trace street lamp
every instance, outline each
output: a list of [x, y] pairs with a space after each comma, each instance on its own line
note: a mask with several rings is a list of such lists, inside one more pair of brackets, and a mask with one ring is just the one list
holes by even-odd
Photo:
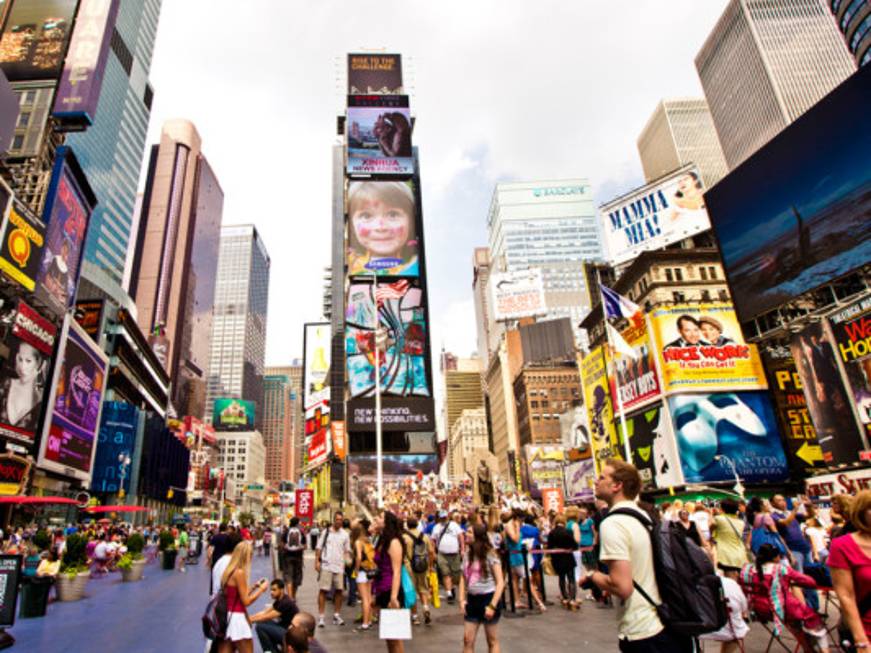
[[714, 457], [714, 461], [725, 461], [731, 470], [736, 481], [734, 489], [740, 496], [743, 501], [744, 498], [744, 491], [745, 489], [737, 472], [735, 464], [729, 456], [721, 454], [719, 454]]
[[119, 480], [120, 478], [119, 489], [119, 499], [124, 500], [125, 498], [124, 482], [126, 478], [127, 469], [131, 463], [131, 458], [127, 452], [119, 454], [118, 459], [120, 465]]

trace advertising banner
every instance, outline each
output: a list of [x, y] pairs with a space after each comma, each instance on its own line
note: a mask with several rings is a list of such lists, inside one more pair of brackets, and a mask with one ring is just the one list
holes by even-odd
[[90, 487], [91, 491], [106, 493], [117, 493], [123, 489], [124, 493], [130, 493], [131, 463], [125, 463], [125, 458], [133, 458], [139, 414], [137, 407], [122, 401], [106, 401], [103, 405], [99, 434], [96, 450]]
[[101, 334], [103, 318], [105, 306], [105, 300], [101, 299], [94, 300], [77, 301], [74, 314], [75, 319], [85, 332], [98, 342]]
[[541, 488], [541, 504], [545, 513], [553, 512], [558, 514], [563, 512], [565, 505], [564, 497], [562, 488], [557, 487], [555, 488]]
[[403, 92], [401, 54], [383, 54], [349, 53], [347, 70], [348, 76], [348, 95], [400, 94]]
[[846, 385], [866, 436], [866, 440], [871, 441], [871, 295], [866, 295], [828, 318], [837, 355], [842, 363], [846, 378]]
[[30, 0], [12, 2], [0, 42], [0, 67], [9, 81], [53, 80], [58, 77], [65, 58], [75, 11], [78, 0]]
[[636, 325], [630, 325], [622, 331], [621, 335], [626, 343], [632, 348], [636, 356], [635, 360], [618, 352], [614, 352], [613, 360], [609, 368], [609, 383], [614, 409], [618, 411], [617, 395], [618, 391], [625, 411], [641, 406], [658, 398], [661, 392], [652, 348], [646, 321]]
[[742, 323], [866, 265], [871, 258], [871, 146], [871, 123], [866, 120], [855, 121], [856, 107], [871, 106], [871, 68], [862, 67], [783, 130], [706, 193], [706, 198], [738, 314]]
[[397, 175], [410, 176], [415, 172], [411, 138], [412, 124], [407, 96], [400, 95], [386, 96], [349, 96], [347, 114], [347, 173], [352, 176], [367, 175]]
[[767, 381], [756, 346], [745, 342], [732, 305], [723, 301], [703, 304], [676, 304], [655, 309], [649, 316], [655, 339], [664, 392], [706, 390], [746, 390], [767, 388]]
[[38, 465], [44, 468], [87, 481], [90, 477], [105, 387], [108, 360], [105, 354], [75, 322], [67, 318], [61, 352], [59, 356], [60, 363], [55, 370], [54, 388], [50, 400], [50, 419], [47, 415], [41, 444]]
[[790, 349], [786, 347], [765, 347], [761, 351], [769, 379], [769, 391], [773, 400], [790, 465], [793, 469], [811, 473], [815, 467], [825, 467], [825, 460], [810, 413], [804, 392], [802, 382]]
[[91, 212], [95, 204], [93, 195], [82, 190], [80, 170], [70, 149], [66, 146], [59, 148], [53, 171], [44, 213], [47, 229], [44, 249], [37, 279], [36, 296], [59, 314], [65, 312], [74, 302], [83, 247]]
[[595, 462], [591, 459], [570, 462], [563, 468], [566, 493], [566, 500], [570, 503], [585, 503], [594, 501], [595, 469]]
[[771, 403], [766, 392], [721, 393], [677, 395], [668, 398], [669, 406], [685, 483], [703, 483], [734, 480], [731, 463], [744, 482], [779, 482], [789, 479], [789, 471]]
[[71, 123], [76, 126], [91, 125], [94, 119], [102, 86], [102, 81], [119, 7], [121, 0], [81, 0], [79, 6], [68, 51], [55, 97], [53, 116], [62, 123]]
[[23, 301], [19, 301], [13, 324], [2, 344], [8, 355], [0, 368], [0, 436], [30, 446], [34, 444], [45, 398], [50, 394], [51, 359], [57, 333], [56, 327]]
[[314, 494], [313, 490], [307, 489], [297, 489], [295, 492], [295, 516], [299, 518], [302, 523], [311, 524], [313, 520], [314, 512]]
[[344, 460], [347, 454], [346, 436], [345, 427], [345, 422], [340, 420], [330, 422], [331, 437], [333, 449], [336, 455], [340, 460]]
[[846, 494], [852, 496], [861, 491], [871, 489], [871, 468], [814, 476], [805, 480], [808, 497], [813, 500], [827, 500], [837, 494]]
[[328, 386], [327, 375], [330, 367], [331, 349], [331, 327], [329, 323], [305, 323], [304, 328], [304, 358], [303, 381], [303, 408], [308, 408], [315, 402], [313, 395]]
[[213, 425], [220, 431], [234, 430], [241, 431], [249, 431], [254, 429], [255, 417], [255, 405], [253, 401], [233, 398], [215, 398], [213, 408]]
[[31, 460], [14, 454], [7, 453], [5, 454], [0, 454], [0, 496], [11, 496], [22, 495], [25, 493], [32, 465]]
[[823, 322], [807, 323], [801, 331], [792, 335], [790, 347], [798, 371], [812, 421], [827, 465], [859, 461], [859, 452], [865, 449], [850, 403], [850, 397], [845, 387], [839, 370], [835, 352], [826, 336]]
[[[399, 514], [404, 514], [407, 506], [412, 500], [423, 499], [426, 504], [425, 512], [434, 512], [444, 507], [436, 503], [436, 497], [420, 484], [425, 477], [431, 479], [438, 474], [439, 465], [437, 453], [412, 455], [408, 454], [383, 454], [383, 495], [385, 507], [395, 511]], [[377, 456], [373, 454], [348, 455], [348, 498], [350, 502], [358, 501], [373, 510], [377, 507]]]
[[592, 456], [587, 411], [583, 406], [575, 406], [564, 413], [559, 415], [561, 438], [561, 443], [564, 447], [573, 449], [578, 452], [579, 457], [588, 458]]
[[566, 461], [566, 457], [564, 449], [558, 446], [544, 446], [524, 445], [524, 455], [527, 469], [528, 489], [532, 498], [538, 500], [542, 500], [542, 492], [544, 488], [563, 488], [563, 467]]
[[347, 263], [349, 276], [390, 276], [417, 277], [419, 273], [419, 237], [417, 231], [416, 202], [411, 181], [357, 181], [349, 183], [347, 195], [348, 235]]
[[328, 431], [328, 427], [318, 428], [318, 429], [307, 438], [308, 466], [313, 467], [320, 465], [325, 462], [330, 453]]
[[602, 463], [610, 458], [622, 458], [608, 386], [604, 348], [599, 346], [581, 360], [581, 377], [584, 396], [584, 402], [588, 415], [591, 443], [597, 473], [601, 471]]
[[45, 224], [25, 205], [17, 199], [13, 199], [4, 226], [0, 243], [0, 270], [27, 290], [32, 292], [35, 288], [44, 247], [46, 230]]
[[491, 275], [489, 285], [494, 317], [497, 321], [515, 319], [532, 316], [543, 315], [547, 312], [542, 272], [540, 268], [534, 268], [528, 270], [498, 273]]
[[704, 189], [700, 174], [694, 165], [689, 165], [662, 178], [654, 183], [645, 185], [620, 198], [601, 206], [600, 210], [603, 216], [604, 233], [609, 262], [613, 265], [619, 265], [635, 258], [644, 251], [659, 249], [711, 228], [704, 197]]
[[386, 334], [386, 341], [379, 354], [381, 390], [383, 394], [405, 396], [431, 396], [427, 370], [426, 323], [422, 289], [405, 279], [392, 283], [378, 283], [373, 297], [372, 284], [353, 283], [349, 286], [346, 313], [345, 346], [348, 386], [352, 398], [374, 396], [376, 382], [375, 375], [375, 334], [373, 329], [377, 302], [379, 323]]
[[682, 484], [681, 466], [672, 427], [660, 403], [626, 417], [626, 429], [632, 451], [632, 462], [638, 469], [646, 488], [665, 488], [677, 486]]
[[[386, 432], [399, 431], [432, 432], [435, 428], [434, 404], [432, 399], [398, 398], [384, 396], [381, 401], [381, 416], [382, 430]], [[353, 431], [375, 431], [375, 404], [374, 399], [356, 399], [347, 401], [347, 408], [348, 430]]]

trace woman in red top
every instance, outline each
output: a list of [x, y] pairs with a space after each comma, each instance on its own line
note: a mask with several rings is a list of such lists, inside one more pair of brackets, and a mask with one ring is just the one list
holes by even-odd
[[871, 490], [863, 490], [856, 495], [851, 504], [849, 519], [857, 531], [833, 539], [831, 543], [828, 564], [831, 570], [834, 588], [839, 599], [844, 620], [851, 633], [857, 649], [869, 649], [871, 637]]
[[261, 579], [249, 593], [248, 578], [252, 555], [252, 545], [250, 541], [243, 541], [236, 545], [226, 569], [222, 575], [221, 584], [227, 598], [228, 620], [226, 639], [219, 644], [218, 653], [254, 653], [253, 637], [247, 613], [247, 607], [256, 601], [268, 587], [267, 579]]

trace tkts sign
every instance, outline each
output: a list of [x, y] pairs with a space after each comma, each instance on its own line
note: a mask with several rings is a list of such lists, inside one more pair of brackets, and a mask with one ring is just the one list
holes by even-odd
[[302, 489], [295, 491], [295, 512], [297, 517], [304, 523], [312, 523], [314, 512], [314, 490]]

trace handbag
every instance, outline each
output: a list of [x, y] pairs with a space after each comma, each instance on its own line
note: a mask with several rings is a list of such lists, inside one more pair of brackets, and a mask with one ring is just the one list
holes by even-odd
[[403, 594], [403, 607], [410, 610], [417, 602], [417, 596], [414, 583], [404, 563], [401, 567], [401, 587]]
[[787, 557], [790, 555], [788, 550], [779, 534], [771, 531], [763, 526], [753, 528], [751, 536], [751, 549], [755, 556], [763, 544], [771, 544], [779, 550], [782, 556]]
[[553, 566], [552, 561], [550, 555], [546, 555], [543, 560], [542, 566], [542, 570], [545, 575], [556, 576], [557, 574]]

